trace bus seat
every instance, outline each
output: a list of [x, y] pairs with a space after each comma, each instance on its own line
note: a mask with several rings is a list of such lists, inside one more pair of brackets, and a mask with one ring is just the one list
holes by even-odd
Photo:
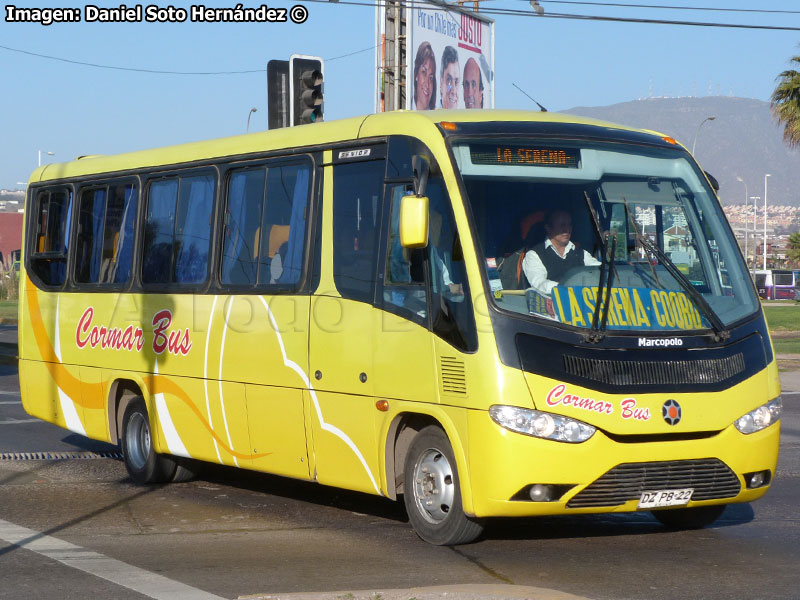
[[268, 241], [268, 255], [270, 258], [274, 257], [276, 252], [280, 249], [283, 244], [288, 242], [290, 226], [288, 225], [271, 225]]

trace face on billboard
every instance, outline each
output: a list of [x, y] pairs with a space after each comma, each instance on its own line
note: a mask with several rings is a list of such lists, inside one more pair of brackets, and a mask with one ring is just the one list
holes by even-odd
[[458, 108], [459, 92], [460, 78], [459, 65], [457, 61], [448, 63], [443, 70], [441, 85], [441, 94], [442, 108], [449, 109], [454, 109]]
[[464, 90], [464, 100], [465, 108], [470, 109], [483, 107], [483, 90], [480, 69], [476, 61], [471, 57], [465, 65], [463, 82]]
[[435, 79], [435, 67], [433, 59], [429, 58], [421, 64], [415, 75], [415, 108], [419, 110], [425, 110], [431, 108], [431, 99], [433, 94]]

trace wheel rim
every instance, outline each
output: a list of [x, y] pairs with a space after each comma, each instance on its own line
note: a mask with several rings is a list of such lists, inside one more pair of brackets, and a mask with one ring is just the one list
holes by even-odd
[[445, 455], [439, 449], [427, 449], [421, 456], [414, 469], [414, 481], [413, 490], [415, 502], [420, 514], [429, 522], [433, 524], [439, 524], [446, 519], [453, 505], [455, 494], [455, 486], [453, 469]]
[[136, 412], [130, 418], [126, 432], [126, 441], [127, 457], [131, 465], [137, 470], [142, 469], [145, 465], [150, 452], [151, 444], [150, 428], [146, 418], [140, 413]]

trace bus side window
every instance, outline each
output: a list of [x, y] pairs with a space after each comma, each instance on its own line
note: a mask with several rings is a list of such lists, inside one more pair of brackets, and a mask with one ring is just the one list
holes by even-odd
[[266, 202], [262, 229], [258, 284], [289, 285], [295, 286], [301, 281], [307, 228], [306, 223], [311, 175], [310, 165], [283, 164], [268, 167], [267, 176]]
[[76, 239], [74, 276], [77, 283], [125, 283], [130, 280], [132, 255], [134, 240], [133, 232], [138, 196], [136, 184], [128, 183], [81, 191], [78, 212], [78, 226]]
[[306, 233], [306, 217], [309, 194], [310, 170], [309, 165], [283, 164], [278, 163], [254, 168], [236, 169], [228, 181], [226, 216], [223, 244], [221, 279], [223, 284], [238, 286], [297, 285], [301, 280]]
[[410, 183], [389, 186], [388, 192], [390, 203], [390, 216], [383, 293], [384, 308], [421, 324], [426, 324], [428, 311], [425, 284], [425, 262], [426, 248], [403, 248], [400, 242], [399, 227], [400, 206], [403, 196], [413, 193], [413, 187]]
[[428, 251], [431, 270], [431, 285], [432, 291], [431, 314], [432, 332], [462, 351], [473, 351], [477, 349], [477, 334], [464, 262], [464, 258], [449, 199], [442, 179], [438, 177], [429, 180], [426, 192], [430, 201], [430, 231]]
[[142, 283], [201, 283], [207, 278], [211, 233], [211, 219], [214, 201], [215, 179], [209, 175], [198, 175], [155, 181], [150, 185], [147, 204], [142, 262]]
[[370, 161], [334, 165], [333, 214], [333, 259], [334, 281], [338, 290], [343, 297], [370, 303], [374, 301], [376, 262], [380, 222], [380, 206], [383, 195], [384, 161]]
[[35, 208], [35, 218], [31, 220], [34, 230], [31, 237], [33, 245], [30, 262], [31, 269], [46, 286], [61, 286], [65, 282], [70, 220], [72, 213], [72, 191], [63, 189], [39, 191]]

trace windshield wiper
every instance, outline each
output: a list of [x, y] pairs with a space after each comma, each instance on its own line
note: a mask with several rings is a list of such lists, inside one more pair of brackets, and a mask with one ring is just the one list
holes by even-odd
[[[599, 224], [599, 220], [587, 192], [584, 191], [585, 202], [592, 219], [592, 223], [600, 245], [602, 255], [599, 274], [598, 289], [592, 323], [590, 332], [583, 337], [587, 342], [596, 343], [602, 340], [605, 334], [603, 333], [607, 320], [611, 287], [613, 280], [613, 258], [616, 246], [616, 236], [615, 234], [611, 254], [612, 259], [609, 259], [607, 236], [604, 238]], [[607, 268], [609, 269], [608, 280], [606, 287], [605, 303], [603, 303], [603, 287]], [[599, 318], [602, 311], [602, 319]], [[603, 304], [602, 310], [599, 308]]]
[[[637, 227], [636, 232], [637, 242], [644, 248], [646, 252], [659, 261], [686, 292], [696, 306], [707, 319], [714, 331], [714, 341], [719, 342], [730, 338], [730, 332], [726, 329], [721, 321], [702, 295], [657, 244], [653, 244], [647, 236], [640, 234]], [[623, 197], [627, 211], [627, 203]], [[652, 266], [653, 272], [655, 276], [655, 270]]]
[[607, 240], [604, 240], [600, 227], [598, 218], [588, 194], [584, 189], [584, 196], [587, 208], [592, 219], [596, 236], [600, 245], [602, 255], [599, 275], [598, 290], [590, 333], [585, 336], [586, 341], [594, 343], [598, 342], [602, 339], [603, 335], [598, 333], [599, 304], [602, 302], [603, 282], [608, 261], [607, 256]]

